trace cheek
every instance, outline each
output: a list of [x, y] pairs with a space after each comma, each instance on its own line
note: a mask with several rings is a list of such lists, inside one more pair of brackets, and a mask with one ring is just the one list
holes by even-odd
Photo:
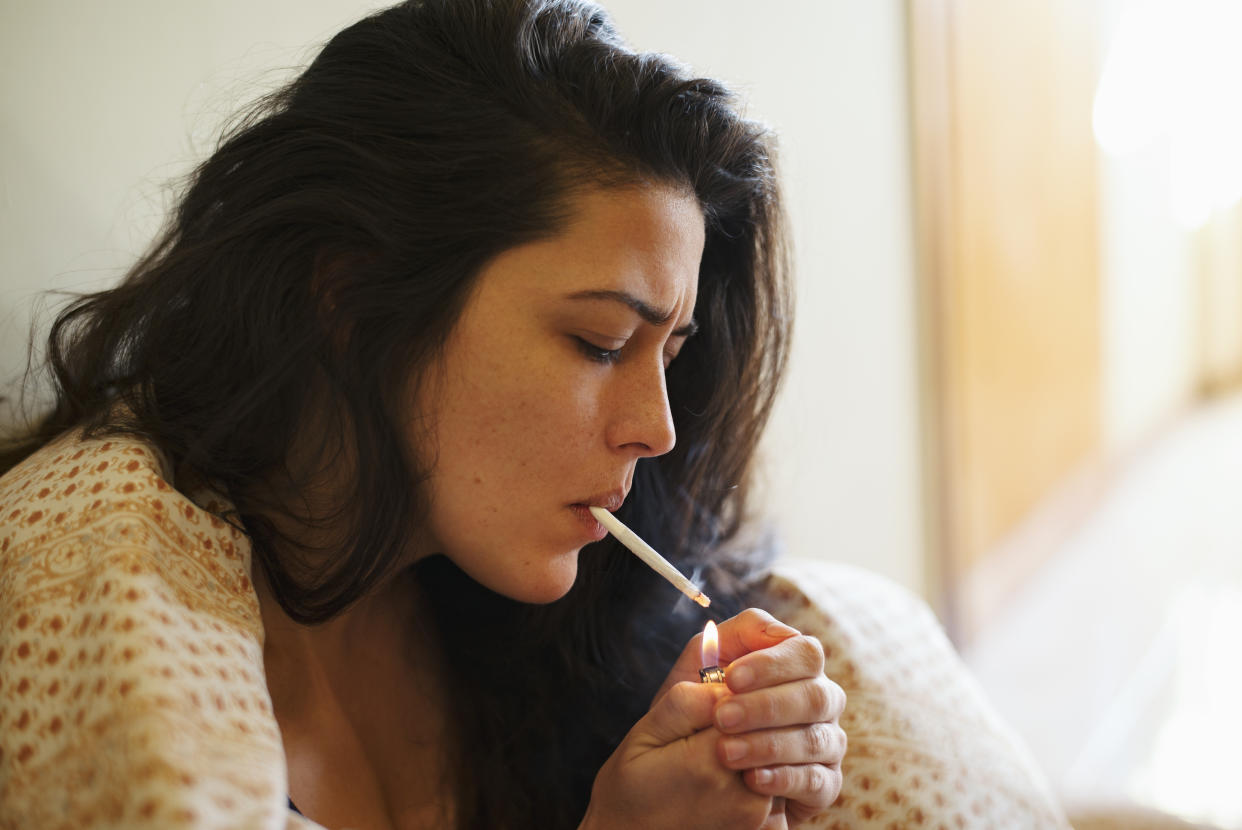
[[472, 375], [460, 375], [446, 387], [437, 419], [439, 452], [431, 482], [431, 541], [477, 581], [502, 594], [526, 602], [548, 602], [560, 597], [573, 583], [576, 572], [576, 545], [565, 543], [573, 528], [567, 524], [567, 504], [599, 485], [597, 439], [600, 408], [585, 381], [567, 367], [558, 375], [536, 360], [517, 360], [495, 365], [474, 364]]
[[519, 498], [523, 488], [557, 483], [580, 461], [598, 439], [598, 406], [588, 384], [568, 367], [554, 365], [547, 357], [528, 352], [503, 361], [475, 362], [452, 381], [438, 419], [439, 453], [436, 475], [446, 484], [453, 480], [482, 497], [499, 498], [492, 490], [503, 489], [505, 500]]

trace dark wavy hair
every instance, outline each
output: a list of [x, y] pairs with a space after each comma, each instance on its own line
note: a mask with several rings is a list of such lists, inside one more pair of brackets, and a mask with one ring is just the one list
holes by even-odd
[[[299, 77], [233, 124], [209, 159], [191, 173], [176, 211], [152, 248], [114, 289], [78, 298], [58, 315], [47, 344], [56, 403], [34, 426], [5, 446], [3, 470], [68, 429], [137, 435], [230, 497], [279, 603], [304, 624], [328, 620], [392, 574], [406, 539], [426, 516], [425, 470], [403, 450], [407, 382], [435, 359], [484, 263], [507, 248], [558, 232], [576, 188], [665, 183], [694, 192], [707, 220], [696, 315], [699, 327], [667, 374], [668, 395], [679, 441], [672, 453], [640, 463], [621, 518], [687, 570], [704, 569], [716, 594], [737, 588], [746, 557], [727, 555], [745, 517], [749, 467], [785, 364], [791, 308], [771, 139], [763, 126], [743, 118], [722, 84], [693, 76], [664, 56], [631, 52], [600, 8], [578, 0], [412, 0], [367, 18], [337, 34]], [[568, 596], [547, 606], [524, 606], [481, 588], [441, 556], [419, 562], [416, 576], [439, 633], [454, 731], [449, 765], [460, 827], [573, 827], [581, 819], [597, 768], [645, 708], [681, 645], [702, 619], [670, 613], [674, 594], [610, 540], [581, 559], [579, 578]], [[271, 487], [303, 488], [289, 454], [325, 400], [337, 415], [315, 426], [323, 454], [348, 445], [357, 473], [336, 520], [347, 524], [349, 545], [325, 572], [309, 574], [277, 554]]]

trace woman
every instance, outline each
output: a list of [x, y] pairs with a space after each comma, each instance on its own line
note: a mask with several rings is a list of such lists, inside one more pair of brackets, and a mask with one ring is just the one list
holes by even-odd
[[8, 445], [0, 487], [8, 593], [0, 596], [0, 693], [9, 725], [0, 759], [0, 799], [17, 824], [279, 826], [302, 815], [328, 827], [787, 827], [828, 806], [840, 788], [842, 693], [825, 677], [819, 644], [753, 609], [720, 624], [727, 685], [697, 683], [699, 613], [605, 535], [586, 507], [605, 506], [685, 569], [705, 568], [717, 608], [742, 597], [748, 557], [736, 553], [750, 461], [783, 367], [789, 317], [776, 185], [765, 131], [737, 114], [726, 91], [655, 56], [630, 53], [600, 9], [571, 0], [423, 0], [388, 9], [339, 33], [299, 78], [242, 121], [195, 173], [164, 235], [117, 288], [79, 300], [59, 316], [48, 344], [57, 402], [37, 426]]

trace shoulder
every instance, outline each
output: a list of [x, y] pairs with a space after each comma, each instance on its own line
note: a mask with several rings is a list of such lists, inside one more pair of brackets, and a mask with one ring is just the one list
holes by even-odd
[[196, 826], [215, 817], [234, 827], [285, 826], [283, 755], [264, 680], [261, 618], [249, 575], [249, 548], [242, 533], [176, 490], [158, 452], [139, 441], [65, 435], [0, 478], [0, 801], [22, 826], [94, 826], [97, 821], [130, 827]]
[[24, 460], [0, 479], [0, 512], [10, 545], [63, 526], [67, 521], [131, 506], [139, 500], [170, 493], [172, 489], [165, 465], [155, 448], [135, 439], [90, 439], [73, 432], [64, 434]]
[[0, 568], [7, 577], [0, 581], [0, 608], [12, 609], [47, 593], [68, 591], [70, 585], [98, 590], [131, 578], [157, 577], [185, 604], [198, 607], [217, 598], [224, 616], [236, 622], [250, 619], [249, 544], [243, 533], [217, 515], [228, 507], [222, 501], [207, 509], [174, 488], [165, 460], [155, 447], [135, 438], [88, 438], [69, 432], [30, 456], [0, 479]]

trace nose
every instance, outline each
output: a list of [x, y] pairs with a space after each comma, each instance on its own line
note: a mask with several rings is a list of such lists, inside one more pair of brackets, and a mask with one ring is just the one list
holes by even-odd
[[638, 458], [660, 456], [672, 450], [676, 440], [675, 429], [668, 398], [663, 365], [661, 361], [656, 371], [636, 366], [634, 375], [624, 387], [623, 393], [615, 402], [609, 427], [609, 441], [616, 449], [632, 453]]

